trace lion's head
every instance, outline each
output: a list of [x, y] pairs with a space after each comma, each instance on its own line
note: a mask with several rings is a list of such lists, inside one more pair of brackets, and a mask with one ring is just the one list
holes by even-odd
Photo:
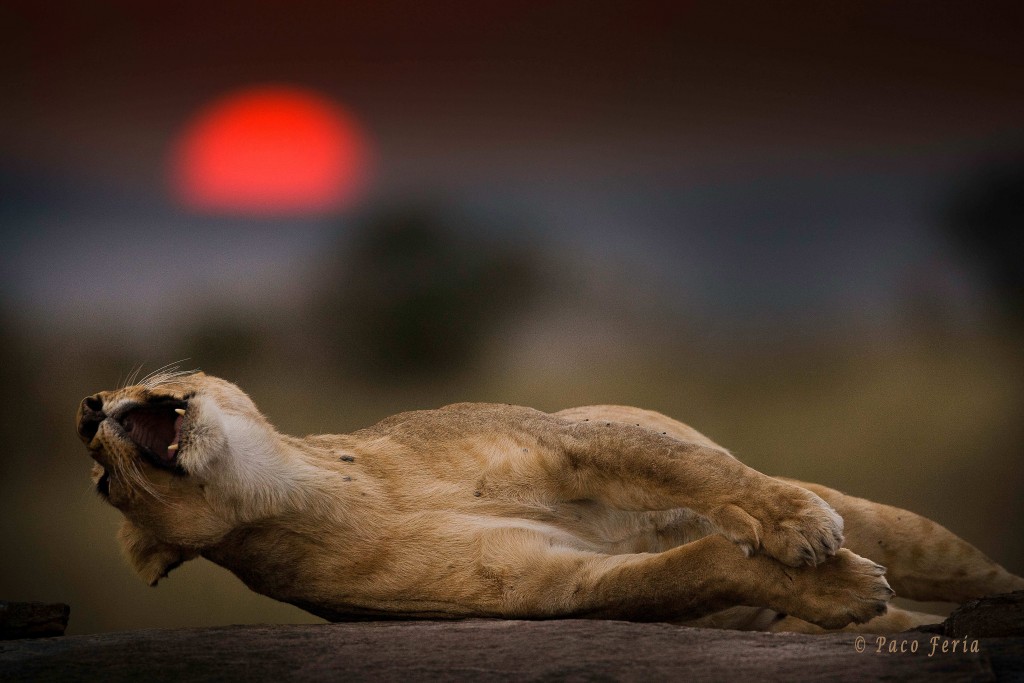
[[259, 517], [273, 501], [273, 495], [252, 496], [248, 494], [261, 483], [252, 480], [267, 468], [257, 460], [272, 461], [276, 456], [277, 435], [245, 393], [231, 383], [199, 372], [162, 372], [128, 387], [87, 396], [80, 404], [76, 419], [78, 432], [95, 462], [92, 473], [97, 492], [126, 516], [119, 536], [129, 560], [146, 581], [153, 585], [169, 571], [218, 541], [238, 525]]

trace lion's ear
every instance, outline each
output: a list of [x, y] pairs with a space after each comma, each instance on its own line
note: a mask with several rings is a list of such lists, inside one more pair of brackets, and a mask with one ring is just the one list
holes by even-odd
[[197, 551], [167, 544], [157, 540], [153, 536], [137, 527], [128, 520], [124, 520], [119, 530], [118, 537], [125, 555], [134, 569], [150, 586], [154, 586], [171, 571], [183, 563], [198, 556]]

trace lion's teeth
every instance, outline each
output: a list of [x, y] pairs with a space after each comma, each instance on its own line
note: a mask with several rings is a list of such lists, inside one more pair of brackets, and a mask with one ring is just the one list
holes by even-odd
[[184, 416], [186, 412], [186, 410], [182, 408], [180, 408], [173, 410], [179, 415]]
[[175, 443], [168, 445], [168, 450], [171, 451], [175, 451], [179, 448], [179, 444]]

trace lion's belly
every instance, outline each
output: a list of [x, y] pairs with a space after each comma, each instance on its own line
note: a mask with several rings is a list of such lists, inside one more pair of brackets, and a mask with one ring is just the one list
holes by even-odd
[[557, 506], [553, 511], [552, 518], [546, 521], [593, 546], [592, 550], [609, 554], [648, 552], [661, 552], [706, 536], [711, 530], [706, 520], [687, 509], [647, 512], [627, 511], [615, 509], [594, 501], [576, 501]]
[[629, 511], [616, 509], [593, 500], [582, 500], [552, 505], [534, 504], [518, 504], [503, 500], [500, 504], [438, 515], [447, 520], [437, 528], [469, 536], [501, 530], [526, 532], [545, 537], [549, 545], [567, 547], [594, 553], [611, 554], [661, 552], [704, 537], [713, 531], [708, 522], [690, 510], [680, 509], [661, 511]]

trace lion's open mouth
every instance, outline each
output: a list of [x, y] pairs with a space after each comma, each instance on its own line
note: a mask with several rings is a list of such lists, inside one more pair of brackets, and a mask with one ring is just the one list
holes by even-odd
[[175, 468], [180, 444], [181, 432], [187, 405], [184, 401], [161, 401], [129, 409], [119, 417], [119, 421], [127, 437], [137, 445], [143, 455], [155, 465], [166, 467]]

